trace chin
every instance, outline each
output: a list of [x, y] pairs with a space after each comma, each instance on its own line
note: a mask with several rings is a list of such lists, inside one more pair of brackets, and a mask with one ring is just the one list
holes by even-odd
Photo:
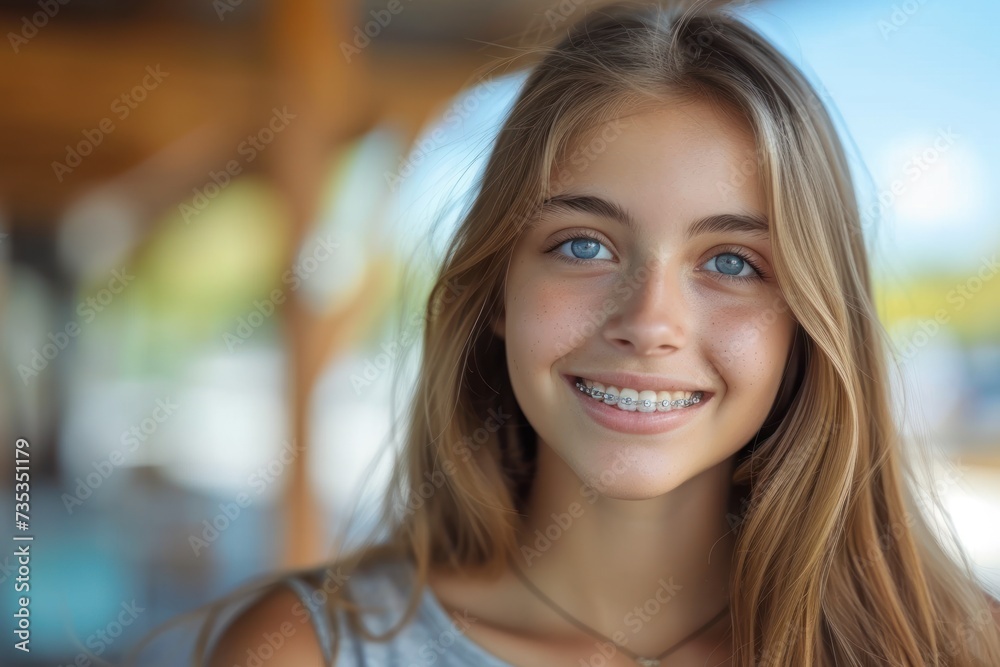
[[582, 482], [591, 487], [594, 494], [602, 497], [625, 500], [640, 500], [658, 497], [679, 487], [693, 475], [686, 473], [691, 462], [683, 462], [664, 452], [652, 451], [648, 448], [630, 447], [615, 448], [614, 454], [601, 456], [601, 460], [568, 462]]

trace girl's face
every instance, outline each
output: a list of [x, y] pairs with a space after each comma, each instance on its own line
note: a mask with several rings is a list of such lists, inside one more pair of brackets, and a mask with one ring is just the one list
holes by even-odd
[[[494, 328], [505, 341], [509, 373], [516, 398], [543, 445], [552, 448], [579, 477], [608, 497], [638, 499], [661, 495], [735, 454], [759, 429], [776, 397], [796, 327], [773, 276], [771, 247], [751, 134], [704, 102], [690, 102], [621, 118], [594, 129], [553, 173], [553, 190], [536, 223], [524, 231], [514, 248], [506, 284], [505, 312]], [[673, 400], [683, 395], [663, 391], [702, 390], [701, 402], [664, 412], [625, 411], [582, 393], [574, 384], [579, 377], [617, 388], [616, 396], [636, 396], [622, 389], [657, 392], [655, 400]]]

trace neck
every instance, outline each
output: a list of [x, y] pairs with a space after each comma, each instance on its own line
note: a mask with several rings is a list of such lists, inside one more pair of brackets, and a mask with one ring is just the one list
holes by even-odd
[[[726, 517], [731, 496], [732, 457], [660, 496], [641, 500], [625, 500], [603, 497], [595, 488], [587, 487], [551, 448], [539, 441], [537, 468], [527, 513], [522, 526], [520, 558], [515, 561], [529, 579], [566, 612], [609, 638], [626, 638], [625, 645], [638, 654], [655, 655], [680, 640], [717, 614], [728, 601], [729, 576], [735, 539]], [[569, 635], [575, 632], [559, 617], [541, 612], [537, 620], [555, 635]], [[723, 620], [712, 626], [716, 631], [729, 625]], [[714, 630], [705, 635], [719, 636]]]

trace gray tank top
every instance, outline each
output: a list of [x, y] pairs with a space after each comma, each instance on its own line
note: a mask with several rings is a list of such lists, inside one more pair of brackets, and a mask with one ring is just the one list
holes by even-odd
[[[327, 665], [341, 667], [413, 667], [417, 665], [435, 665], [441, 667], [467, 667], [471, 665], [490, 667], [516, 667], [490, 653], [467, 637], [465, 632], [477, 619], [471, 615], [448, 614], [429, 587], [424, 587], [416, 614], [402, 630], [389, 641], [370, 641], [353, 634], [341, 611], [337, 612], [336, 626], [340, 639], [336, 656], [333, 654], [329, 620], [322, 599], [321, 589], [316, 589], [303, 579], [295, 577], [287, 580], [290, 587], [298, 594], [309, 613]], [[364, 626], [373, 634], [382, 634], [402, 617], [414, 577], [414, 566], [405, 560], [376, 564], [363, 572], [353, 572], [344, 583], [351, 600], [365, 607], [378, 606], [377, 610], [368, 611], [360, 615]]]

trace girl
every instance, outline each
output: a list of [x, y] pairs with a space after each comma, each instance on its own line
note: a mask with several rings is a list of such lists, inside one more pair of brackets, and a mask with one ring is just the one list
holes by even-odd
[[[860, 215], [846, 159], [829, 115], [803, 74], [753, 28], [722, 10], [618, 6], [590, 12], [535, 66], [499, 134], [474, 202], [457, 230], [427, 305], [423, 355], [404, 448], [383, 513], [389, 536], [313, 571], [283, 578], [228, 625], [210, 652], [211, 666], [278, 665], [702, 666], [1000, 665], [999, 607], [977, 582], [965, 557], [953, 561], [926, 519], [891, 410], [889, 348], [874, 307]], [[211, 622], [199, 637], [199, 655], [207, 646]]]

